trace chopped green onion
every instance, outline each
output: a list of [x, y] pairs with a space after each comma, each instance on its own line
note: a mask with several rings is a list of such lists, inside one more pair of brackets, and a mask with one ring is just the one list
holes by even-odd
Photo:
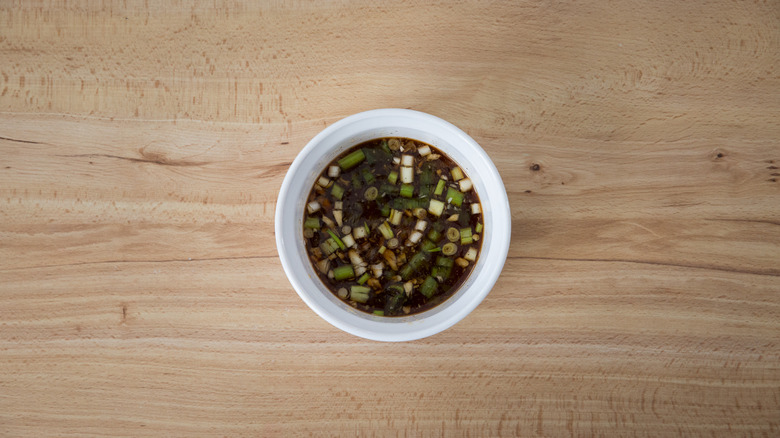
[[432, 277], [428, 276], [420, 287], [420, 291], [426, 298], [430, 299], [436, 292], [438, 285], [437, 281]]
[[398, 172], [396, 171], [391, 171], [389, 175], [388, 176], [388, 182], [390, 182], [392, 184], [396, 184], [396, 183], [398, 179]]
[[393, 195], [397, 193], [398, 193], [399, 189], [398, 187], [393, 185], [387, 184], [382, 184], [379, 189], [380, 191], [380, 195], [382, 196]]
[[460, 232], [457, 228], [453, 227], [447, 229], [446, 235], [448, 240], [452, 242], [454, 242], [460, 239], [461, 237]]
[[389, 292], [393, 292], [396, 294], [403, 294], [405, 293], [404, 289], [402, 285], [398, 283], [395, 283], [388, 286], [387, 289]]
[[366, 157], [362, 149], [359, 149], [338, 160], [338, 163], [342, 170], [346, 171], [356, 166], [366, 158]]
[[414, 190], [414, 186], [411, 184], [402, 184], [400, 190], [400, 195], [403, 197], [410, 198], [413, 196]]
[[339, 247], [335, 240], [334, 241], [331, 237], [320, 244], [320, 248], [325, 256], [328, 256], [337, 250]]
[[447, 255], [445, 256], [450, 256], [454, 255], [457, 251], [457, 245], [454, 243], [450, 242], [442, 246], [442, 254]]
[[305, 220], [304, 225], [305, 228], [318, 229], [321, 227], [321, 226], [319, 218], [314, 217], [310, 217]]
[[423, 242], [422, 247], [423, 250], [429, 252], [436, 252], [432, 250], [437, 246], [432, 242], [429, 240], [425, 240], [427, 241]]
[[365, 148], [367, 149], [363, 149], [366, 164], [371, 165], [373, 165], [376, 161], [376, 156], [377, 150], [372, 148]]
[[363, 169], [362, 173], [363, 179], [367, 182], [365, 183], [372, 184], [376, 180], [375, 176], [367, 169]]
[[357, 189], [362, 187], [362, 184], [360, 179], [357, 173], [353, 173], [351, 182], [353, 188]]
[[441, 179], [438, 182], [434, 192], [434, 195], [438, 196], [442, 194], [445, 186], [445, 181]]
[[430, 164], [426, 163], [423, 167], [423, 170], [420, 176], [420, 185], [432, 185], [434, 180], [433, 171]]
[[477, 225], [475, 227], [475, 232], [477, 233], [481, 233], [482, 231], [483, 226], [482, 223], [477, 223]]
[[366, 189], [364, 193], [364, 198], [369, 201], [371, 201], [375, 200], [378, 196], [379, 192], [377, 188], [372, 186]]
[[470, 220], [470, 216], [466, 211], [462, 211], [459, 216], [458, 221], [461, 227], [465, 227], [469, 225], [471, 221]]
[[447, 202], [457, 206], [461, 206], [464, 198], [464, 194], [452, 188], [448, 188], [447, 192], [446, 197]]
[[390, 239], [394, 237], [394, 233], [387, 221], [384, 221], [378, 228], [378, 229], [385, 239]]
[[366, 272], [357, 280], [358, 284], [362, 285], [363, 284], [370, 278], [370, 276], [368, 272]]
[[345, 250], [346, 249], [346, 245], [344, 243], [332, 230], [328, 229], [327, 231], [334, 240], [338, 246], [341, 250]]
[[361, 303], [364, 303], [368, 301], [368, 295], [371, 289], [369, 287], [363, 286], [353, 285], [350, 289], [350, 300]]
[[448, 267], [452, 267], [454, 263], [454, 260], [448, 257], [438, 256], [436, 259], [436, 265], [439, 266]]
[[460, 229], [460, 233], [461, 245], [464, 245], [471, 244], [473, 240], [472, 237], [472, 231], [470, 227], [466, 228]]
[[393, 284], [387, 288], [388, 293], [391, 295], [389, 299], [388, 298], [385, 305], [384, 314], [390, 315], [397, 314], [401, 309], [404, 304], [405, 304], [407, 297], [402, 286], [398, 284]]
[[379, 316], [384, 316], [384, 311], [382, 310], [375, 310], [374, 309], [373, 314]]
[[407, 280], [420, 268], [427, 257], [425, 252], [419, 252], [412, 256], [411, 258], [403, 268], [401, 269], [400, 274], [403, 279]]
[[434, 266], [431, 271], [431, 276], [434, 277], [440, 277], [442, 281], [447, 280], [449, 277], [451, 273], [451, 267], [439, 266]]
[[380, 210], [380, 214], [384, 217], [388, 217], [390, 213], [391, 209], [390, 204], [388, 203], [382, 206]]
[[441, 233], [435, 229], [431, 229], [427, 236], [430, 240], [434, 242], [438, 242], [441, 237]]
[[364, 226], [363, 226], [366, 232], [366, 235], [370, 235], [370, 229], [367, 223], [364, 222]]
[[433, 190], [434, 175], [430, 164], [426, 163], [423, 167], [423, 170], [420, 176], [420, 188], [419, 192], [421, 196], [429, 197]]
[[426, 251], [430, 253], [439, 252], [441, 251], [441, 248], [439, 247], [437, 247], [432, 249], [426, 250]]
[[334, 279], [338, 281], [354, 278], [355, 275], [354, 270], [352, 265], [344, 265], [338, 267], [333, 270], [334, 275]]
[[383, 139], [381, 142], [381, 148], [388, 154], [392, 154], [392, 152], [388, 146], [387, 140]]
[[341, 200], [343, 196], [344, 192], [344, 188], [338, 184], [334, 183], [332, 186], [331, 191], [332, 196], [337, 199]]

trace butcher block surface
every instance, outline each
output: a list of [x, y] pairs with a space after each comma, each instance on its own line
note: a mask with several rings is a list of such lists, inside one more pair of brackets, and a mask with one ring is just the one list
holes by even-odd
[[[0, 436], [577, 436], [780, 436], [780, 3], [775, 1], [391, 2], [335, 1], [267, 2], [76, 2], [0, 2]], [[422, 340], [403, 343], [371, 342], [340, 331], [316, 315], [295, 293], [280, 264], [274, 236], [275, 203], [283, 178], [299, 151], [322, 129], [348, 115], [375, 108], [408, 108], [436, 115], [463, 129], [487, 151], [505, 182], [513, 219], [509, 256], [497, 284], [478, 308], [451, 329]]]

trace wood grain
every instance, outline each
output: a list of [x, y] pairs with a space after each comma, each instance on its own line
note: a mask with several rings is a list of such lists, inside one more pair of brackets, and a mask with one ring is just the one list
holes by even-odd
[[[7, 436], [671, 436], [778, 436], [780, 428], [780, 3], [768, 1], [629, 2], [307, 2], [249, 3], [141, 2], [74, 3], [2, 2], [0, 14], [0, 435]], [[490, 154], [508, 187], [513, 223], [509, 258], [497, 285], [479, 308], [452, 329], [422, 341], [384, 345], [351, 337], [318, 318], [294, 293], [278, 261], [273, 234], [274, 203], [287, 168], [307, 141], [328, 124], [357, 111], [384, 107], [414, 108], [445, 118], [471, 134]]]

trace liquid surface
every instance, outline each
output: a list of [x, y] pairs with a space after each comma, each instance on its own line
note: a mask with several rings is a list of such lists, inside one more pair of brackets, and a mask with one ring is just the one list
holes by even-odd
[[481, 248], [481, 237], [484, 232], [479, 198], [469, 179], [454, 161], [432, 146], [406, 138], [381, 138], [360, 144], [344, 152], [324, 169], [308, 196], [303, 229], [308, 255], [316, 272], [331, 292], [350, 305], [362, 311], [383, 316], [401, 316], [422, 312], [442, 303], [453, 294], [473, 270]]

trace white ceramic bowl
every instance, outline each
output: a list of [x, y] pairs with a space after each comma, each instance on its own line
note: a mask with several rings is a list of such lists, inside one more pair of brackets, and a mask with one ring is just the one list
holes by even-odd
[[[496, 168], [484, 150], [467, 134], [450, 123], [429, 114], [405, 109], [379, 109], [356, 114], [343, 119], [326, 128], [312, 139], [297, 156], [287, 173], [280, 190], [275, 215], [275, 230], [277, 247], [283, 267], [289, 280], [303, 301], [320, 316], [336, 327], [354, 335], [378, 341], [405, 341], [423, 338], [447, 329], [468, 315], [487, 295], [497, 280], [505, 262], [509, 248], [511, 225], [510, 210], [504, 185]], [[467, 280], [456, 293], [443, 303], [425, 312], [402, 317], [382, 317], [361, 312], [344, 303], [332, 294], [319, 279], [306, 254], [302, 233], [305, 202], [312, 185], [328, 163], [347, 148], [368, 140], [390, 136], [412, 138], [435, 146], [454, 159], [472, 180], [482, 203], [484, 227], [482, 248], [475, 267]]]

